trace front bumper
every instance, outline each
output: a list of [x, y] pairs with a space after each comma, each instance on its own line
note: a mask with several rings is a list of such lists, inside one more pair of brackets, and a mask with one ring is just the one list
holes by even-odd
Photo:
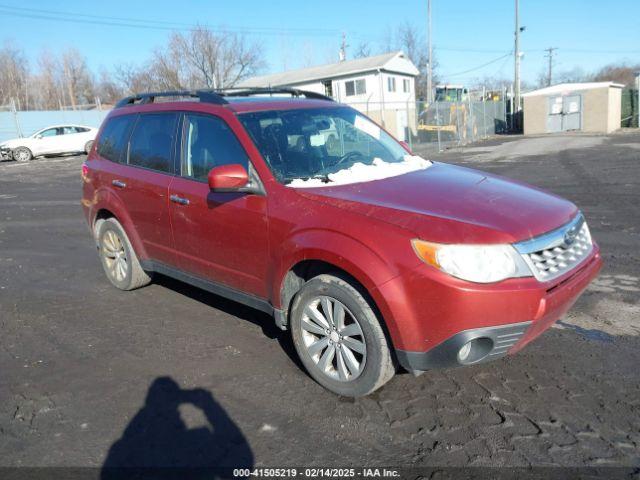
[[[576, 269], [552, 282], [540, 282], [532, 277], [508, 280], [495, 285], [475, 285], [442, 276], [441, 272], [427, 266], [421, 266], [410, 275], [405, 275], [378, 287], [384, 298], [396, 300], [386, 306], [395, 321], [389, 328], [396, 350], [397, 358], [401, 366], [410, 371], [420, 371], [436, 368], [458, 366], [484, 362], [517, 352], [547, 329], [568, 311], [588, 285], [597, 275], [603, 264], [596, 244], [588, 258]], [[459, 361], [458, 352], [467, 342], [480, 339], [484, 355], [477, 356], [471, 361]]]

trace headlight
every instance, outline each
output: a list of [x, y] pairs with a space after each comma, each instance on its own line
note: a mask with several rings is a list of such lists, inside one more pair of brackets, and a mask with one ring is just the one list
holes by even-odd
[[497, 282], [511, 277], [532, 276], [531, 272], [522, 258], [511, 245], [506, 244], [494, 245], [467, 245], [437, 244], [416, 239], [411, 241], [414, 249], [419, 258], [425, 262], [455, 277], [472, 282], [483, 283]]

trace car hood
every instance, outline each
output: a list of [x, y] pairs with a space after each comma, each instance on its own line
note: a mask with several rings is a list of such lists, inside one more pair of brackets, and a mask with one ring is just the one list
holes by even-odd
[[3, 142], [0, 142], [0, 147], [13, 148], [19, 146], [24, 143], [25, 138], [20, 138], [16, 139], [13, 139], [7, 140]]
[[523, 183], [467, 168], [434, 162], [429, 168], [382, 180], [331, 187], [297, 189], [298, 193], [308, 198], [396, 225], [411, 231], [422, 239], [443, 243], [512, 243], [530, 238], [557, 228], [572, 219], [577, 214], [577, 207], [572, 203], [559, 197]]

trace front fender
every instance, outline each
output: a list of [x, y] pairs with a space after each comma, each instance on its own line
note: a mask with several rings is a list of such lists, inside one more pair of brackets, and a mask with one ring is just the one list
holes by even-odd
[[298, 263], [307, 260], [316, 260], [325, 262], [345, 271], [359, 282], [371, 296], [382, 314], [390, 334], [394, 338], [398, 332], [398, 328], [385, 299], [376, 287], [394, 278], [400, 274], [398, 266], [391, 264], [388, 260], [368, 246], [356, 239], [340, 232], [321, 229], [309, 229], [295, 233], [279, 246], [279, 251], [275, 254], [282, 259], [278, 268], [274, 273], [274, 280], [272, 284], [271, 300], [274, 306], [279, 309], [286, 309], [281, 300], [281, 293], [287, 273]]

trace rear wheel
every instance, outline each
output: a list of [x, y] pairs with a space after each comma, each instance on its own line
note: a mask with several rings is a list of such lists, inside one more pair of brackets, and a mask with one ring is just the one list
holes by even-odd
[[352, 397], [364, 396], [374, 391], [386, 383], [396, 373], [386, 337], [370, 305], [360, 292], [352, 285], [341, 278], [331, 275], [320, 275], [307, 282], [296, 295], [291, 309], [291, 329], [295, 347], [302, 362], [311, 376], [324, 387], [337, 394]]
[[127, 236], [119, 222], [112, 217], [103, 221], [99, 228], [98, 239], [98, 245], [100, 258], [106, 275], [110, 282], [116, 287], [122, 290], [132, 290], [146, 285], [151, 282], [151, 277], [143, 270]]
[[14, 159], [15, 160], [19, 162], [26, 162], [32, 159], [33, 157], [32, 153], [29, 148], [23, 147], [18, 147], [13, 150], [12, 155]]

